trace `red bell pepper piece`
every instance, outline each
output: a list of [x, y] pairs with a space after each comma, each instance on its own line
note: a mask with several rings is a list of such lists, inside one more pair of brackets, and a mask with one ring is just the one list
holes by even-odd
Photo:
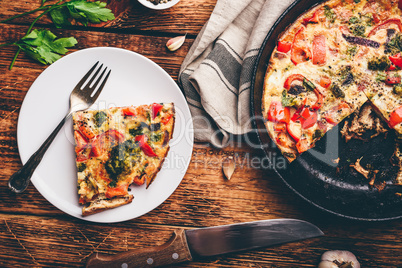
[[326, 133], [327, 131], [327, 123], [326, 125], [325, 120], [319, 120], [321, 121], [317, 121], [317, 126], [319, 130], [321, 130], [322, 133]]
[[324, 65], [326, 62], [326, 39], [325, 35], [321, 34], [320, 35], [316, 35], [313, 40], [312, 59], [313, 64], [316, 65]]
[[401, 83], [401, 77], [399, 76], [387, 76], [386, 81], [385, 79], [385, 83], [388, 85], [392, 85], [399, 84]]
[[392, 63], [391, 63], [390, 67], [386, 70], [389, 71], [393, 71], [397, 69], [395, 65]]
[[268, 113], [268, 121], [270, 121], [276, 123], [288, 123], [290, 118], [290, 111], [289, 107], [283, 107], [280, 101], [274, 101], [272, 102], [271, 102]]
[[171, 113], [170, 115], [169, 115], [163, 119], [162, 119], [161, 123], [165, 125], [169, 123], [169, 122], [173, 116]]
[[133, 183], [134, 183], [139, 186], [143, 185], [145, 182], [147, 176], [145, 175], [141, 176], [136, 176], [133, 181]]
[[98, 138], [100, 137], [96, 137], [91, 143], [90, 148], [91, 146], [91, 152], [90, 156], [98, 157], [98, 156], [102, 155], [104, 151], [104, 147], [103, 142]]
[[117, 130], [113, 129], [111, 129], [99, 135], [99, 140], [101, 140], [101, 142], [107, 142], [107, 141], [114, 144], [114, 143], [118, 143], [124, 141], [124, 134], [123, 134]]
[[141, 149], [144, 153], [146, 155], [152, 157], [157, 157], [157, 156], [150, 145], [147, 143], [147, 139], [148, 139], [146, 135], [139, 135], [135, 137], [135, 141], [137, 141], [138, 142]]
[[287, 124], [285, 123], [279, 123], [275, 125], [274, 126], [274, 130], [277, 132], [285, 132], [287, 128]]
[[117, 187], [112, 188], [108, 188], [106, 191], [105, 196], [110, 199], [111, 198], [118, 196], [123, 196], [127, 194], [128, 192], [128, 184], [123, 184]]
[[402, 122], [402, 106], [400, 106], [390, 114], [389, 125], [392, 129], [393, 128], [397, 125]]
[[81, 124], [79, 127], [79, 130], [84, 137], [88, 140], [94, 139], [95, 135], [91, 129], [86, 125]]
[[136, 115], [135, 110], [133, 107], [129, 106], [130, 107], [126, 107], [122, 109], [123, 115], [126, 116], [132, 116]]
[[317, 101], [316, 102], [312, 107], [312, 109], [316, 110], [320, 109], [322, 105], [324, 100], [324, 96], [321, 93], [315, 86], [313, 83], [306, 79], [303, 75], [299, 74], [291, 74], [286, 80], [284, 84], [284, 88], [288, 90], [290, 89], [291, 85], [294, 81], [302, 81], [306, 80], [311, 83], [308, 84], [314, 85], [314, 93], [315, 93], [317, 97]]
[[86, 147], [88, 143], [87, 141], [82, 135], [79, 131], [74, 131], [74, 137], [76, 145], [76, 147], [77, 147], [81, 149]]
[[321, 76], [320, 82], [319, 82], [322, 87], [325, 88], [329, 88], [329, 86], [330, 86], [332, 82], [330, 78], [329, 77], [323, 76], [322, 78]]
[[350, 109], [350, 106], [345, 102], [340, 103], [337, 107], [337, 109], [338, 111], [342, 109]]
[[296, 65], [303, 62], [308, 61], [310, 57], [310, 52], [307, 47], [306, 45], [304, 31], [305, 28], [302, 26], [295, 35], [294, 38], [292, 46], [291, 54], [291, 58], [292, 62]]
[[282, 146], [287, 147], [292, 147], [294, 146], [294, 142], [287, 133], [283, 132], [279, 132], [276, 138], [277, 143]]
[[309, 23], [318, 23], [319, 21], [318, 15], [318, 11], [316, 11], [311, 17], [305, 18], [303, 20], [303, 24], [306, 25]]
[[292, 138], [297, 142], [300, 140], [302, 133], [302, 128], [300, 123], [290, 120], [288, 124], [286, 126], [287, 131]]
[[398, 4], [398, 8], [402, 10], [402, 0], [399, 0]]
[[316, 93], [317, 100], [315, 104], [310, 107], [314, 110], [317, 110], [321, 108], [324, 102], [324, 97], [322, 93], [316, 88], [314, 90], [315, 95]]
[[292, 116], [291, 121], [300, 121], [301, 125], [303, 129], [307, 129], [313, 126], [317, 121], [317, 114], [316, 110], [312, 109], [308, 107], [302, 107]]
[[351, 32], [349, 28], [350, 27], [345, 26], [347, 25], [343, 25], [339, 27], [340, 30], [342, 34], [348, 35], [352, 33]]
[[337, 125], [338, 123], [338, 122], [333, 116], [333, 114], [326, 114], [325, 117], [326, 121], [331, 124], [333, 125]]
[[345, 102], [343, 102], [336, 106], [336, 107], [331, 109], [325, 116], [325, 118], [327, 122], [333, 125], [337, 125], [339, 122], [337, 118], [335, 117], [341, 109], [350, 109], [349, 105]]
[[277, 51], [279, 52], [286, 53], [290, 51], [292, 45], [291, 42], [279, 41], [278, 40]]
[[163, 105], [157, 103], [153, 103], [152, 106], [152, 119], [155, 119], [160, 111], [163, 107]]
[[286, 80], [284, 84], [284, 88], [288, 90], [290, 89], [291, 85], [294, 81], [301, 81], [301, 82], [306, 78], [303, 75], [299, 74], [293, 74], [289, 76]]
[[122, 142], [124, 139], [124, 135], [118, 131], [113, 129], [111, 129], [93, 138], [90, 144], [88, 144], [91, 149], [90, 157], [91, 156], [98, 157], [104, 153], [104, 149], [107, 147], [113, 146], [117, 143]]
[[393, 56], [389, 56], [389, 60], [397, 67], [401, 68], [402, 70], [402, 58], [401, 53], [399, 53]]
[[301, 139], [296, 143], [296, 147], [299, 153], [302, 153], [308, 150], [309, 148], [309, 143], [307, 139]]
[[91, 149], [87, 148], [84, 149], [76, 151], [76, 161], [79, 162], [83, 162], [88, 160], [90, 156]]
[[402, 32], [402, 24], [400, 19], [389, 19], [376, 27], [372, 29], [368, 35], [368, 37], [369, 37], [377, 33], [378, 30], [390, 28], [389, 27], [390, 24], [394, 24], [398, 26], [400, 32], [401, 30]]
[[317, 121], [317, 113], [316, 111], [306, 107], [301, 111], [299, 119], [301, 123], [301, 125], [303, 129], [307, 129], [313, 126]]

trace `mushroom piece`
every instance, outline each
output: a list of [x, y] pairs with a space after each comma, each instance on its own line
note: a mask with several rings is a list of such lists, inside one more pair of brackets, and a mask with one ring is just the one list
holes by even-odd
[[340, 250], [335, 250], [331, 251], [328, 251], [323, 254], [321, 258], [321, 262], [319, 263], [318, 268], [360, 268], [360, 264], [354, 254], [348, 251]]
[[360, 163], [360, 162], [362, 158], [358, 159], [357, 159], [355, 163], [350, 165], [350, 167], [352, 167], [358, 172], [363, 175], [366, 179], [370, 180], [369, 185], [373, 186], [375, 181], [376, 175], [379, 171], [380, 170], [369, 170], [364, 168]]

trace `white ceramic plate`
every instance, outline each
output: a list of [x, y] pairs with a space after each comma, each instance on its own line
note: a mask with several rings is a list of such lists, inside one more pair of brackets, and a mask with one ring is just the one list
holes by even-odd
[[164, 3], [158, 4], [156, 5], [147, 0], [138, 0], [141, 4], [151, 9], [160, 10], [166, 9], [171, 7], [177, 4], [180, 0], [173, 0], [166, 2], [168, 3]]
[[47, 68], [34, 82], [28, 92], [22, 105], [18, 121], [17, 137], [20, 156], [23, 163], [34, 153], [66, 114], [69, 106], [69, 96], [73, 88], [96, 61], [100, 61], [113, 70], [108, 81], [96, 103], [90, 109], [102, 109], [114, 106], [120, 106], [150, 104], [154, 102], [174, 102], [177, 113], [173, 138], [170, 142], [171, 147], [163, 166], [155, 180], [147, 190], [144, 186], [131, 186], [131, 192], [134, 196], [134, 201], [130, 204], [89, 216], [81, 217], [81, 211], [82, 207], [78, 204], [74, 144], [71, 118], [66, 124], [55, 139], [32, 177], [32, 182], [36, 188], [48, 201], [61, 210], [75, 217], [94, 222], [118, 222], [132, 219], [140, 216], [154, 209], [167, 199], [179, 185], [186, 171], [191, 158], [193, 143], [193, 132], [191, 115], [183, 94], [172, 78], [160, 67], [152, 61], [134, 52], [122, 49], [101, 47], [81, 50], [65, 56]]

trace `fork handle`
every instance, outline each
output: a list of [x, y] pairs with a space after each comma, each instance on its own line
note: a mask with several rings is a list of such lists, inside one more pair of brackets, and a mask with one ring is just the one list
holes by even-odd
[[35, 170], [41, 161], [45, 153], [54, 139], [65, 123], [71, 115], [70, 113], [66, 116], [65, 116], [55, 129], [36, 152], [32, 155], [22, 168], [12, 175], [8, 181], [8, 185], [11, 190], [16, 193], [20, 193], [24, 191], [28, 186], [32, 175]]

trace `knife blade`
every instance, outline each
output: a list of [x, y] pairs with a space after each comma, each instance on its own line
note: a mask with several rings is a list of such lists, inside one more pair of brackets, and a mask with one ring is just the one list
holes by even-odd
[[178, 263], [200, 258], [219, 255], [227, 253], [250, 250], [258, 248], [281, 244], [320, 236], [324, 235], [322, 231], [314, 225], [305, 221], [293, 219], [275, 219], [210, 227], [186, 230], [183, 229], [175, 230], [171, 238], [163, 245], [148, 248], [136, 249], [114, 255], [110, 255], [97, 253], [92, 254], [88, 259], [86, 267], [90, 268], [95, 267], [117, 267], [121, 268], [138, 267], [154, 267]]

